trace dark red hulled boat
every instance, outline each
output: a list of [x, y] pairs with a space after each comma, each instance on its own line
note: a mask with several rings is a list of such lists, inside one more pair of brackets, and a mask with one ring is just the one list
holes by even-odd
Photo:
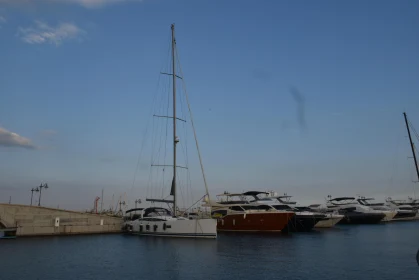
[[282, 211], [278, 211], [267, 205], [238, 205], [236, 204], [215, 210], [212, 213], [213, 218], [217, 218], [217, 231], [230, 231], [253, 232], [280, 232], [286, 228], [289, 222], [295, 214], [294, 212]]

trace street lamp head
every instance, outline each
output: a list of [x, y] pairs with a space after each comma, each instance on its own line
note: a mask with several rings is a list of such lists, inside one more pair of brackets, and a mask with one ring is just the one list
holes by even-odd
[[44, 185], [45, 190], [46, 189], [48, 188], [48, 184], [46, 182]]
[[39, 188], [37, 188], [39, 187], [35, 188], [34, 192], [35, 190], [35, 192], [39, 192]]

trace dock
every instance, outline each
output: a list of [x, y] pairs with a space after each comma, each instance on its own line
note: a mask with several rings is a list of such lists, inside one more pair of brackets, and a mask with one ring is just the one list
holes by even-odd
[[111, 216], [106, 214], [85, 213], [81, 212], [43, 207], [39, 206], [34, 206], [11, 204], [0, 204], [0, 228], [8, 228], [17, 227], [17, 236], [44, 236], [88, 234], [120, 233], [123, 221], [122, 217]]

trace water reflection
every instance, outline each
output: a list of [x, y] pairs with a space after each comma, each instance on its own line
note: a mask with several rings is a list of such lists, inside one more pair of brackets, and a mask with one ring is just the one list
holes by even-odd
[[415, 256], [419, 242], [419, 223], [395, 223], [382, 226], [343, 226], [337, 229], [290, 235], [270, 234], [220, 234], [218, 240], [206, 240], [159, 238], [116, 235], [35, 238], [19, 238], [15, 240], [0, 242], [0, 249], [2, 256], [8, 256], [1, 259], [1, 279], [55, 279], [59, 280], [88, 279], [112, 280], [117, 279], [183, 279], [245, 279], [308, 279], [312, 280], [351, 279], [368, 279], [393, 280], [403, 275], [402, 279], [416, 279], [419, 272], [415, 260]]

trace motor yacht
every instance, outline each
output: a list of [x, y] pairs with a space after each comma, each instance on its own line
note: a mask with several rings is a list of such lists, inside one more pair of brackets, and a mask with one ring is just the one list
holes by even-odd
[[298, 207], [296, 202], [290, 200], [291, 196], [283, 195], [285, 196], [278, 196], [275, 192], [249, 191], [242, 194], [245, 197], [251, 197], [249, 203], [265, 204], [269, 205], [273, 207], [277, 210], [284, 211], [291, 211], [295, 213], [295, 215], [292, 220], [290, 220], [287, 226], [287, 231], [294, 232], [306, 232], [312, 230], [318, 222], [326, 218], [326, 215], [319, 213], [315, 213], [306, 208]]
[[418, 214], [418, 209], [414, 207], [415, 203], [411, 201], [397, 200], [393, 200], [392, 198], [388, 198], [386, 199], [387, 205], [388, 207], [395, 210], [397, 214], [393, 217], [393, 221], [406, 221], [415, 220], [419, 219]]
[[383, 203], [372, 202], [376, 199], [372, 198], [360, 197], [357, 200], [360, 204], [371, 208], [375, 210], [381, 211], [386, 215], [384, 219], [381, 221], [386, 222], [388, 222], [393, 220], [393, 219], [397, 214], [397, 210], [391, 208]]
[[374, 224], [379, 223], [387, 216], [381, 211], [375, 210], [370, 207], [359, 204], [355, 197], [339, 197], [332, 199], [329, 195], [329, 200], [327, 200], [326, 206], [330, 209], [337, 210], [339, 214], [345, 215], [343, 219], [341, 219], [339, 223], [346, 224]]

